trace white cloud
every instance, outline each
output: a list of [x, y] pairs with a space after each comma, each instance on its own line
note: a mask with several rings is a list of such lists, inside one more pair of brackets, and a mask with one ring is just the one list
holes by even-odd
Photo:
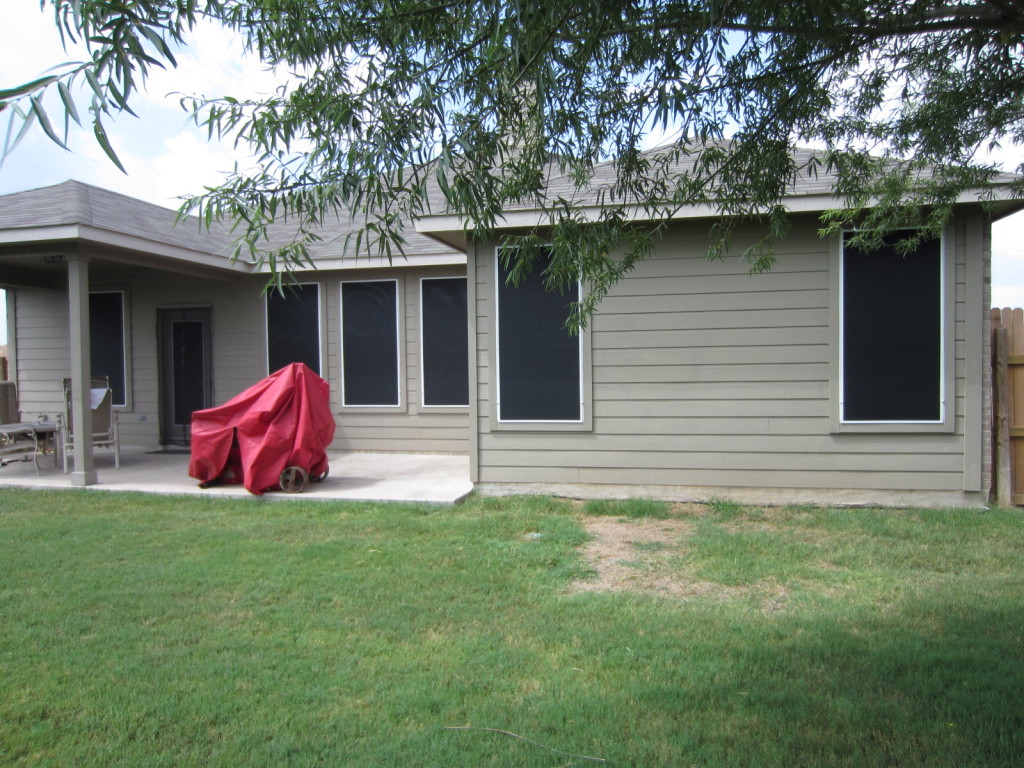
[[54, 22], [51, 10], [41, 11], [39, 0], [4, 0], [4, 23], [0, 36], [0, 82], [5, 86], [21, 84], [37, 77], [47, 69], [63, 62], [82, 59], [86, 56], [84, 46], [70, 47], [67, 52], [62, 48], [60, 35]]
[[[234, 148], [231, 141], [207, 141], [207, 132], [191, 123], [179, 104], [180, 94], [231, 95], [247, 97], [271, 94], [278, 82], [259, 61], [245, 54], [240, 38], [216, 24], [202, 21], [188, 36], [189, 46], [176, 53], [178, 68], [154, 70], [133, 106], [141, 119], [125, 115], [105, 122], [113, 146], [129, 175], [122, 174], [106, 156], [93, 137], [90, 128], [72, 130], [68, 143], [73, 151], [68, 153], [51, 143], [36, 126], [0, 169], [0, 194], [59, 183], [70, 178], [118, 191], [169, 207], [177, 207], [177, 197], [202, 191], [203, 186], [217, 184], [235, 164], [250, 165], [246, 147]], [[84, 48], [64, 53], [51, 11], [40, 14], [38, 0], [5, 0], [5, 33], [0, 32], [0, 88], [28, 82], [59, 62], [85, 58]], [[46, 102], [53, 120], [62, 112], [57, 96]], [[0, 122], [0, 142], [8, 125]]]
[[992, 253], [993, 257], [992, 270], [992, 307], [1024, 307], [1024, 212], [1020, 212], [995, 223], [992, 230]]
[[244, 49], [242, 38], [233, 32], [211, 22], [201, 22], [186, 36], [188, 46], [175, 54], [178, 64], [176, 68], [154, 70], [147, 83], [146, 92], [151, 99], [169, 99], [177, 104], [181, 94], [215, 97], [230, 95], [240, 98], [247, 98], [271, 95], [289, 77], [273, 71]]

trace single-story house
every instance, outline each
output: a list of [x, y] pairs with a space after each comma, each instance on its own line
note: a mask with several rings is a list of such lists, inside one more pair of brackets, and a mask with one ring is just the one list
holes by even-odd
[[[991, 220], [1024, 207], [1008, 199], [985, 208], [967, 194], [941, 239], [924, 243], [911, 256], [895, 258], [891, 249], [860, 254], [843, 237], [819, 238], [819, 212], [835, 206], [828, 177], [802, 179], [786, 201], [795, 221], [771, 271], [752, 275], [742, 259], [709, 261], [705, 255], [713, 209], [683, 208], [655, 252], [615, 287], [580, 336], [566, 333], [567, 304], [578, 296], [543, 292], [537, 279], [510, 288], [497, 255], [498, 243], [468, 237], [459, 215], [425, 216], [407, 236], [405, 259], [340, 258], [347, 221], [326, 227], [313, 255], [318, 269], [295, 274], [299, 286], [282, 296], [262, 292], [267, 280], [252, 264], [229, 261], [229, 234], [206, 231], [162, 208], [75, 182], [0, 197], [0, 287], [8, 288], [12, 368], [27, 415], [51, 419], [61, 406], [61, 377], [110, 376], [124, 443], [158, 447], [187, 444], [190, 411], [220, 403], [283, 364], [301, 359], [329, 380], [338, 428], [333, 450], [469, 453], [473, 483], [481, 493], [551, 493], [585, 497], [722, 498], [761, 503], [861, 503], [983, 506], [989, 499], [992, 460], [989, 309]], [[539, 211], [524, 206], [507, 211], [504, 226], [515, 231], [544, 224]], [[72, 482], [93, 482], [85, 457]], [[754, 223], [733, 241], [759, 236]]]

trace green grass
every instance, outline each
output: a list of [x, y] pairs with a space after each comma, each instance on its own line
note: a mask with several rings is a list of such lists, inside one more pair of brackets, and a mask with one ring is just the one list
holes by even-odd
[[[682, 578], [718, 585], [721, 592], [683, 599], [632, 592], [569, 593], [567, 586], [588, 573], [580, 508], [555, 499], [472, 499], [457, 507], [224, 501], [86, 492], [52, 493], [0, 490], [0, 766], [455, 766], [546, 767], [601, 764], [577, 756], [600, 756], [608, 766], [978, 766], [1020, 766], [1024, 752], [1024, 528], [1019, 511], [748, 509], [725, 502], [687, 516], [685, 542], [638, 546], [645, 556], [665, 556]], [[653, 524], [675, 523], [669, 505]], [[651, 515], [630, 510], [627, 523]], [[484, 729], [508, 730], [532, 742]]]
[[583, 505], [587, 514], [601, 516], [612, 516], [630, 518], [649, 518], [664, 519], [671, 516], [670, 507], [668, 503], [655, 500], [640, 498], [612, 500], [590, 500]]

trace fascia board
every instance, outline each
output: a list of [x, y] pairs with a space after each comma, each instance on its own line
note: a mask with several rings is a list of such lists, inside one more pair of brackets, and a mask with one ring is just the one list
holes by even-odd
[[[450, 244], [458, 241], [464, 248], [465, 238], [463, 234], [468, 224], [459, 215], [448, 214], [424, 217], [416, 221], [416, 231]], [[844, 200], [831, 193], [786, 197], [783, 202], [787, 211], [791, 213], [806, 213], [819, 212], [845, 206]], [[495, 229], [529, 229], [540, 226], [545, 226], [549, 223], [548, 214], [537, 209], [505, 212], [498, 221]], [[989, 196], [983, 199], [979, 190], [966, 190], [957, 197], [955, 204], [977, 204], [984, 202], [1009, 204], [1011, 213], [1024, 206], [1024, 201], [1014, 197], [1006, 187], [997, 187], [987, 192]], [[722, 215], [718, 208], [710, 204], [684, 206], [675, 211], [670, 218], [676, 220], [716, 218]], [[651, 220], [651, 216], [646, 209], [640, 206], [632, 206], [625, 209], [624, 213], [626, 220], [637, 221]], [[583, 206], [577, 211], [583, 221], [598, 221], [604, 208], [600, 206]], [[995, 218], [1009, 214], [1000, 212]]]
[[[415, 255], [403, 256], [399, 255], [390, 261], [386, 258], [366, 257], [362, 256], [334, 258], [329, 259], [319, 258], [314, 259], [315, 267], [317, 272], [330, 271], [411, 268], [446, 266], [466, 266], [466, 256], [462, 253], [441, 255]], [[268, 266], [264, 265], [252, 270], [258, 274], [269, 274], [271, 271]], [[304, 266], [293, 270], [297, 272], [314, 271], [310, 268]]]
[[76, 241], [84, 245], [101, 246], [143, 254], [143, 259], [125, 260], [159, 267], [158, 261], [166, 259], [179, 265], [194, 266], [237, 273], [248, 274], [253, 271], [252, 265], [242, 261], [233, 261], [228, 257], [212, 253], [208, 253], [122, 233], [79, 224], [34, 227], [4, 230], [0, 231], [0, 245], [68, 241]]

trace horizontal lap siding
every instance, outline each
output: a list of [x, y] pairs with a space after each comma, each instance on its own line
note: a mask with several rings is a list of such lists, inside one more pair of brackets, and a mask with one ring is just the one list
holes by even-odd
[[956, 492], [962, 490], [966, 298], [964, 248], [956, 247], [956, 392], [949, 404], [958, 414], [955, 434], [832, 434], [831, 429], [830, 368], [832, 312], [829, 308], [830, 244], [816, 236], [814, 222], [807, 219], [777, 251], [777, 264], [769, 274], [750, 275], [741, 259], [709, 261], [703, 256], [706, 242], [697, 226], [682, 226], [658, 246], [658, 251], [615, 287], [591, 322], [593, 432], [520, 432], [491, 429], [492, 380], [488, 368], [493, 307], [493, 248], [478, 249], [477, 290], [479, 481], [487, 485], [519, 484], [696, 487]]
[[338, 427], [332, 447], [337, 450], [383, 452], [445, 453], [464, 454], [468, 451], [468, 414], [441, 414], [416, 412], [389, 414], [359, 414], [350, 409], [346, 409], [337, 416]]
[[40, 419], [53, 422], [58, 414], [63, 412], [63, 398], [61, 380], [70, 374], [70, 355], [67, 298], [65, 292], [25, 289], [18, 289], [15, 301], [15, 328], [8, 330], [12, 337], [16, 332], [17, 372], [16, 380], [18, 388], [19, 407], [27, 419], [34, 420]]

